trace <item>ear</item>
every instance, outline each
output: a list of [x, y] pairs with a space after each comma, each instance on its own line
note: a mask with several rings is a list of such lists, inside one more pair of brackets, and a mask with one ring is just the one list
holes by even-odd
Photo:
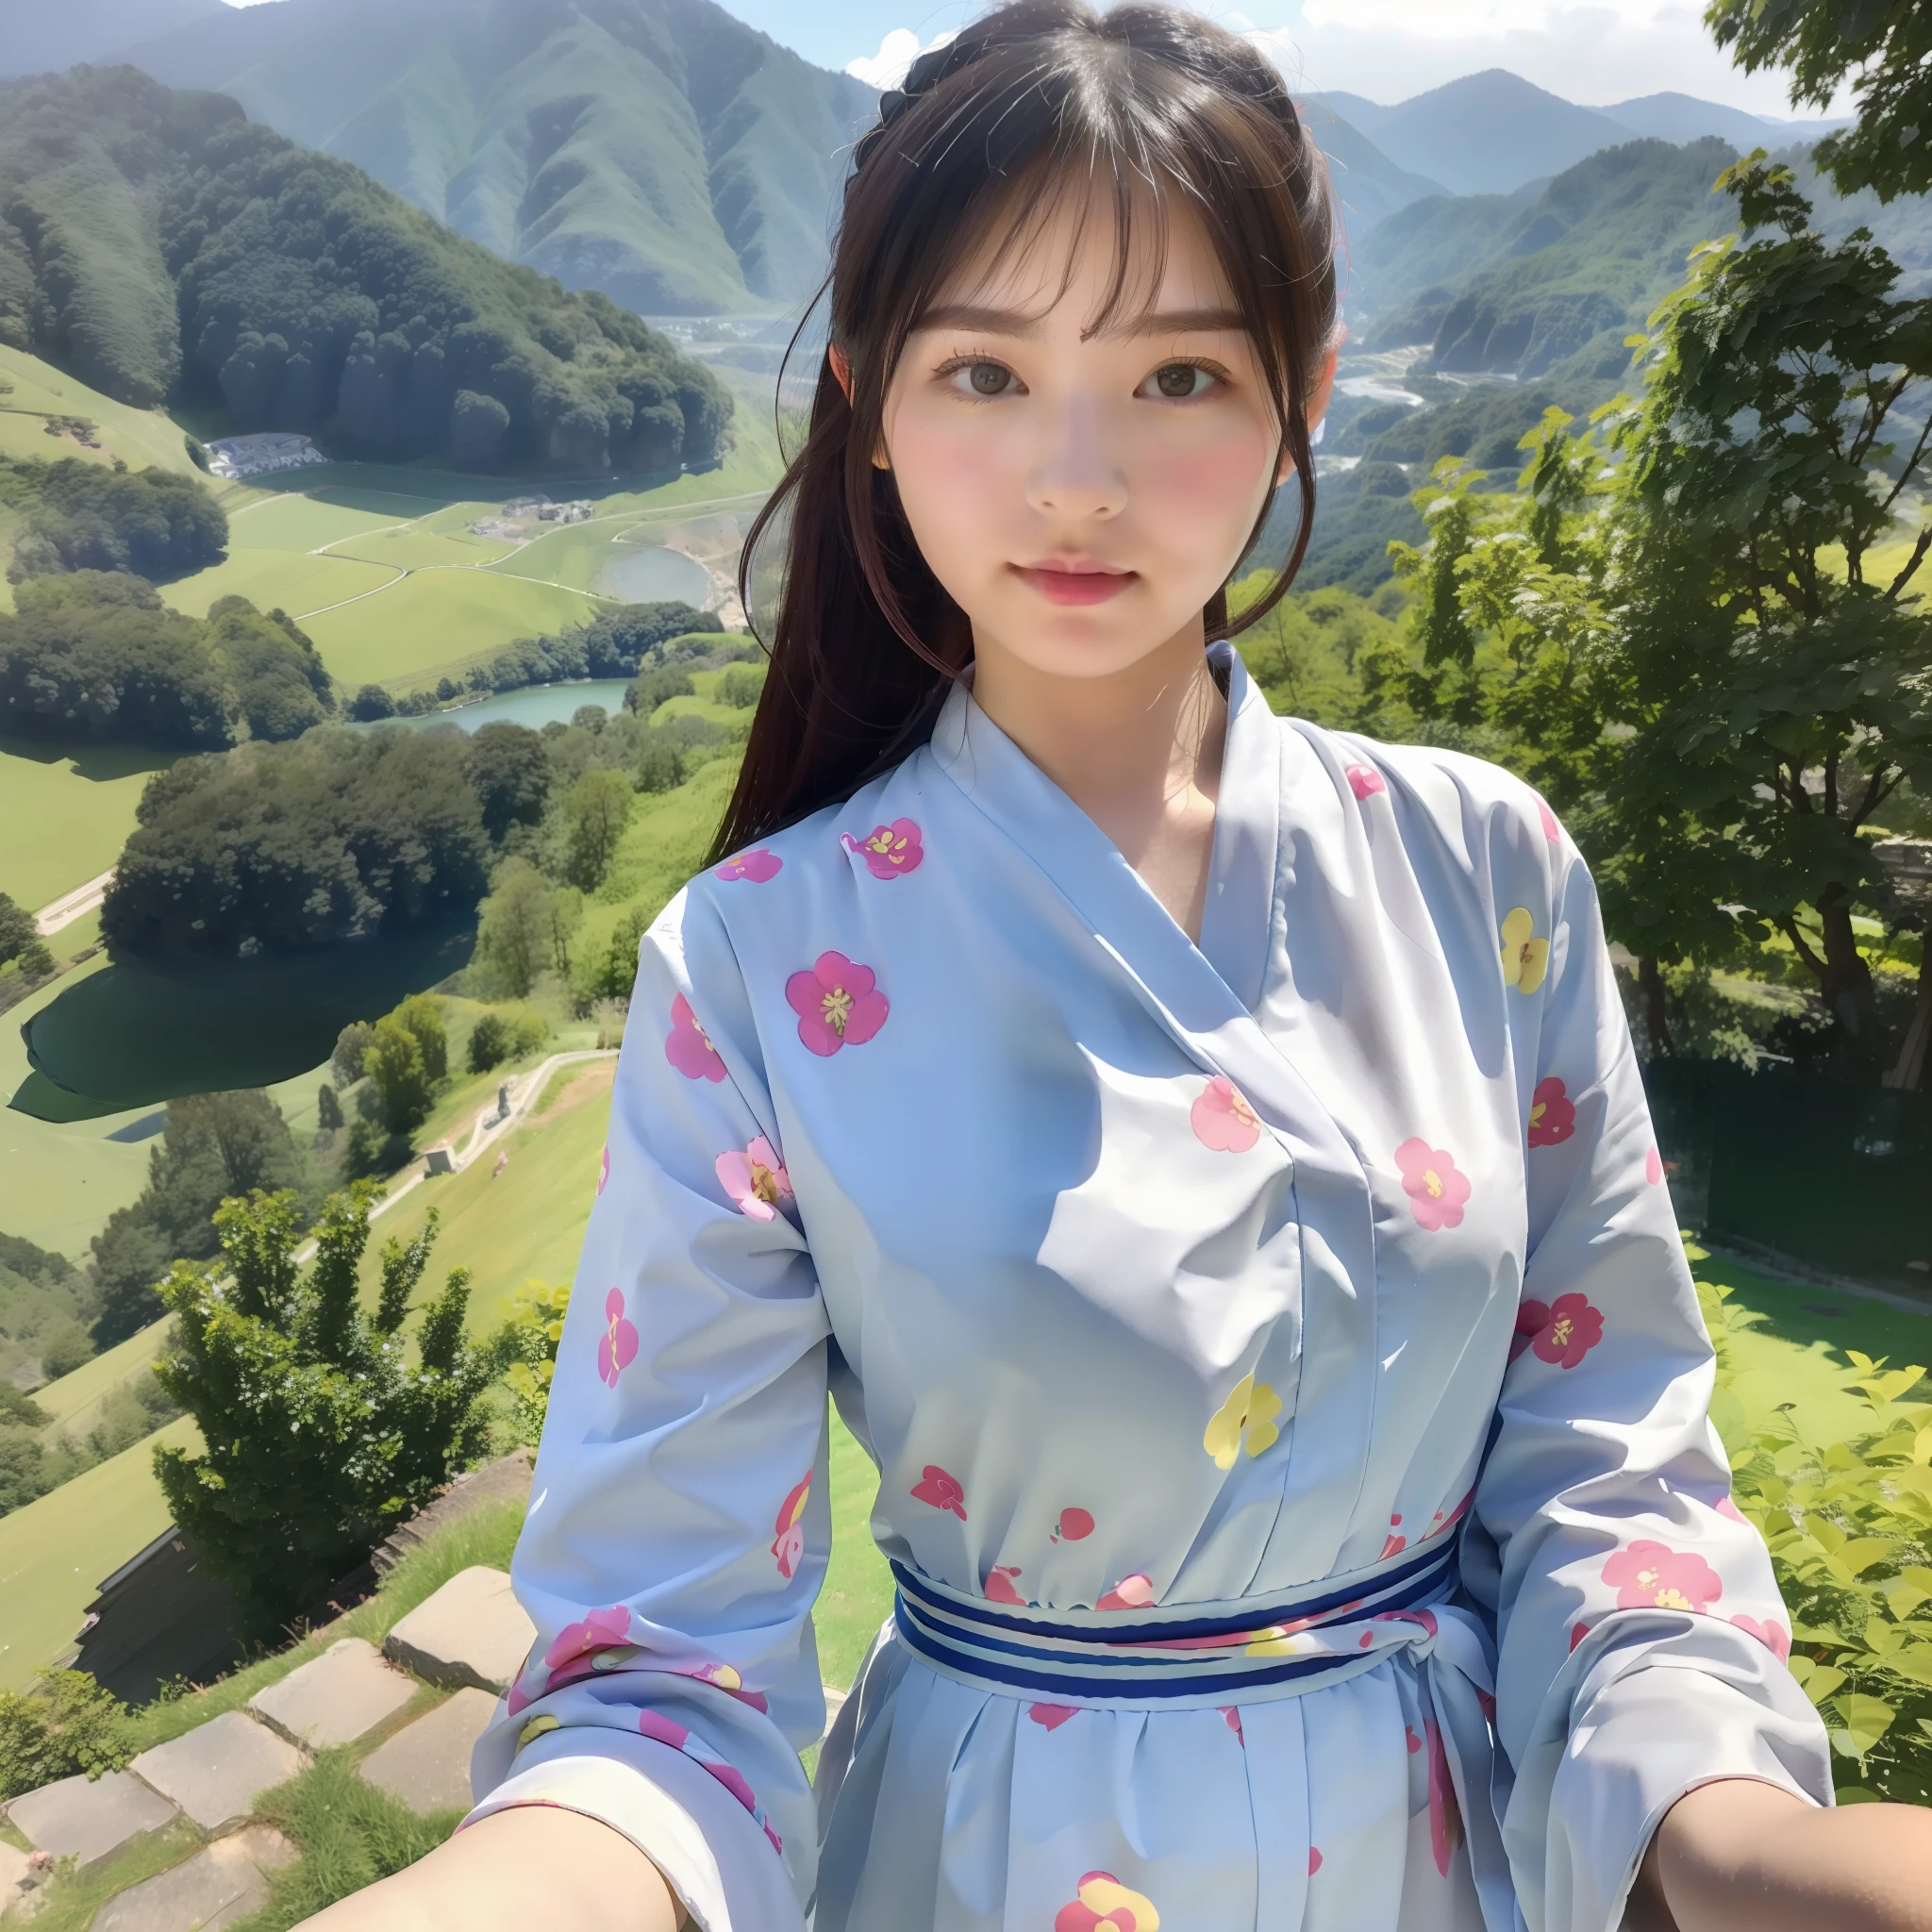
[[[1311, 435], [1323, 420], [1333, 395], [1341, 346], [1345, 333], [1339, 325], [1325, 352], [1320, 370], [1308, 395], [1306, 408], [1307, 426]], [[1285, 449], [1277, 469], [1277, 484], [1287, 479], [1294, 466]]]
[[[853, 403], [854, 380], [848, 356], [835, 343], [828, 343], [827, 352], [828, 362], [846, 397], [849, 408]], [[891, 464], [885, 453], [882, 437], [880, 446], [873, 453], [874, 467], [890, 470]]]

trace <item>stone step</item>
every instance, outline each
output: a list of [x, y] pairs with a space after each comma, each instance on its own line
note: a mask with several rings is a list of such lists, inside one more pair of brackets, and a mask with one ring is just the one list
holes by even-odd
[[308, 1760], [306, 1753], [240, 1710], [232, 1710], [134, 1758], [128, 1769], [211, 1834], [248, 1818], [258, 1794], [296, 1775]]
[[470, 1764], [475, 1741], [492, 1718], [498, 1701], [492, 1692], [465, 1686], [431, 1711], [403, 1728], [362, 1760], [358, 1770], [366, 1780], [391, 1792], [421, 1816], [442, 1807], [467, 1811], [472, 1804]]
[[247, 1702], [249, 1712], [293, 1743], [320, 1750], [360, 1739], [407, 1704], [418, 1690], [414, 1679], [389, 1664], [373, 1645], [360, 1639], [344, 1638]]
[[209, 1843], [182, 1863], [112, 1896], [94, 1915], [90, 1932], [216, 1932], [259, 1909], [269, 1899], [266, 1874], [290, 1863], [298, 1856], [294, 1845], [271, 1825], [252, 1824]]
[[35, 1848], [60, 1857], [74, 1856], [83, 1869], [114, 1852], [137, 1834], [163, 1827], [177, 1815], [175, 1805], [125, 1771], [106, 1774], [94, 1781], [79, 1774], [16, 1797], [6, 1806], [5, 1814]]
[[391, 1660], [434, 1683], [502, 1693], [520, 1671], [537, 1632], [514, 1596], [508, 1574], [486, 1566], [474, 1566], [458, 1573], [392, 1627], [382, 1648]]

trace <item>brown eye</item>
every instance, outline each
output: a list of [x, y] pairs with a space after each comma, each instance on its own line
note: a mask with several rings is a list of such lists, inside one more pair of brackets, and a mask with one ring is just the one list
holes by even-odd
[[969, 365], [970, 381], [976, 393], [986, 396], [995, 396], [1003, 392], [1004, 385], [1011, 374], [1002, 364], [991, 361], [980, 361]]
[[1198, 392], [1195, 378], [1208, 378], [1210, 373], [1200, 365], [1190, 363], [1173, 363], [1156, 372], [1155, 379], [1164, 399], [1189, 400]]

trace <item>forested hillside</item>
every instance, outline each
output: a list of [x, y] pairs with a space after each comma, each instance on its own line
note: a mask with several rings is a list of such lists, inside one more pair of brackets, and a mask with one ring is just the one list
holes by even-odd
[[643, 313], [714, 312], [793, 304], [817, 286], [849, 145], [874, 115], [876, 92], [853, 77], [818, 69], [706, 0], [284, 0], [277, 6], [223, 9], [134, 51], [134, 63], [169, 85], [219, 88], [283, 134], [347, 159], [473, 241]]
[[437, 456], [477, 466], [669, 473], [716, 459], [730, 418], [731, 397], [718, 378], [601, 293], [569, 293], [537, 272], [505, 262], [404, 203], [349, 163], [294, 146], [219, 94], [173, 92], [125, 66], [0, 87], [0, 340], [42, 355], [115, 398], [145, 406], [166, 399], [222, 410], [231, 430], [292, 429], [325, 435], [337, 453], [392, 459]]

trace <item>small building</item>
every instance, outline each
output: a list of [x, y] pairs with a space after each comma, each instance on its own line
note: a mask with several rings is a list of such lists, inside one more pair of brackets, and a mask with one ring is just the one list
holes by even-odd
[[209, 474], [229, 480], [244, 480], [260, 475], [328, 463], [330, 459], [306, 436], [282, 432], [266, 432], [216, 440], [207, 444]]
[[587, 499], [561, 504], [546, 504], [536, 511], [540, 520], [563, 524], [574, 524], [589, 521], [593, 513], [593, 506]]
[[223, 1673], [242, 1655], [235, 1630], [230, 1586], [211, 1574], [179, 1531], [173, 1524], [100, 1583], [76, 1639], [78, 1652], [72, 1663], [127, 1703], [151, 1700], [161, 1684], [179, 1675], [200, 1683]]
[[431, 1175], [447, 1174], [456, 1172], [452, 1149], [446, 1145], [438, 1145], [425, 1150], [425, 1174]]

